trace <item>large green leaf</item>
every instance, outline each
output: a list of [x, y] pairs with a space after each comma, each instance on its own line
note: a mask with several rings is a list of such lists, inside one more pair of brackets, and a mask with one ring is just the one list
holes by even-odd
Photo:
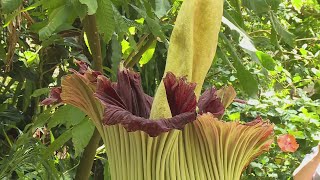
[[40, 28], [39, 35], [40, 39], [43, 40], [49, 38], [58, 28], [66, 23], [70, 18], [74, 16], [74, 12], [73, 12], [72, 8], [66, 5], [63, 5], [53, 10], [51, 14], [49, 16], [49, 20], [47, 25], [41, 29]]
[[3, 12], [7, 14], [8, 13], [10, 13], [17, 9], [21, 4], [22, 4], [23, 0], [1, 0], [1, 8]]
[[170, 4], [168, 0], [155, 0], [155, 13], [159, 19], [160, 18], [163, 17], [170, 8]]
[[276, 15], [271, 11], [270, 12], [270, 19], [273, 27], [276, 32], [286, 43], [292, 47], [294, 47], [295, 41], [295, 36], [285, 28], [283, 26], [280, 22]]
[[89, 118], [84, 118], [81, 122], [72, 128], [72, 141], [74, 145], [75, 149], [75, 156], [77, 156], [81, 153], [88, 143], [93, 134], [95, 127], [91, 121], [90, 122]]
[[[89, 14], [89, 10], [90, 12], [90, 14], [93, 9], [95, 14], [96, 10], [96, 8], [94, 11], [94, 7], [90, 7], [90, 10], [89, 8], [86, 4], [84, 4], [77, 0], [72, 0], [72, 5], [73, 11], [75, 11], [77, 15], [80, 19], [82, 22], [86, 16], [87, 15]], [[92, 4], [91, 6], [93, 6]]]
[[242, 63], [238, 55], [237, 54], [235, 49], [231, 43], [223, 33], [219, 33], [219, 37], [224, 41], [228, 48], [230, 54], [233, 59], [233, 67], [236, 69], [237, 73], [237, 78], [239, 79], [240, 83], [240, 84], [243, 89], [248, 95], [252, 97], [256, 97], [258, 92], [258, 84], [256, 80], [250, 72], [251, 71], [248, 71]]
[[48, 128], [52, 128], [55, 127], [60, 124], [66, 124], [67, 127], [70, 127], [71, 125], [75, 125], [79, 123], [85, 117], [85, 113], [84, 113], [79, 109], [73, 106], [69, 105], [66, 105], [59, 108], [58, 109], [52, 116], [48, 123]]
[[[235, 32], [239, 33], [241, 39], [239, 43], [239, 46], [246, 50], [251, 52], [255, 52], [257, 51], [254, 44], [248, 34], [242, 28], [237, 25], [230, 15], [226, 12], [224, 12], [224, 15], [222, 19], [222, 23], [229, 27], [232, 30], [237, 31]], [[255, 56], [254, 58], [256, 58]]]
[[79, 3], [85, 4], [88, 8], [88, 15], [92, 15], [92, 14], [96, 13], [98, 6], [97, 0], [78, 0], [81, 2]]
[[109, 0], [97, 0], [98, 4], [98, 8], [96, 13], [96, 17], [98, 29], [100, 34], [102, 35], [104, 41], [107, 43], [111, 40], [112, 34], [114, 33], [115, 29], [115, 22], [113, 13], [113, 9], [112, 2]]
[[264, 67], [268, 70], [274, 70], [276, 64], [274, 59], [268, 54], [265, 53], [261, 51], [256, 51], [256, 54], [262, 65]]
[[233, 64], [236, 69], [237, 73], [237, 78], [239, 79], [240, 83], [240, 84], [243, 89], [249, 96], [253, 97], [257, 96], [258, 90], [258, 84], [254, 77], [253, 76], [245, 67], [242, 63], [236, 60], [235, 60]]

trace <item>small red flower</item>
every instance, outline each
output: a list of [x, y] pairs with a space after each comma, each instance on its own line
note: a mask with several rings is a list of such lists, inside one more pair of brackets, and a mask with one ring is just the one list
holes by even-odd
[[286, 135], [282, 135], [278, 137], [277, 141], [278, 145], [284, 153], [285, 152], [294, 152], [298, 149], [299, 145], [296, 141], [295, 137], [293, 135], [285, 134]]

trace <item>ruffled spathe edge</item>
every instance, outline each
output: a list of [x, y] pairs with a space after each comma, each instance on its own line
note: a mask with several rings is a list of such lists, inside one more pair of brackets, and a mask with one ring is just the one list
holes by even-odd
[[[123, 69], [118, 71], [118, 83], [112, 83], [109, 79], [104, 76], [98, 76], [97, 85], [97, 89], [95, 95], [105, 107], [103, 118], [103, 123], [106, 125], [110, 125], [121, 124], [128, 132], [137, 131], [144, 131], [151, 137], [157, 136], [164, 132], [167, 132], [173, 129], [177, 129], [181, 130], [187, 124], [195, 120], [196, 118], [195, 108], [183, 112], [176, 115], [171, 118], [166, 118], [153, 120], [149, 119], [153, 98], [144, 93], [142, 89], [140, 75], [128, 69]], [[188, 87], [188, 84], [184, 85]]]

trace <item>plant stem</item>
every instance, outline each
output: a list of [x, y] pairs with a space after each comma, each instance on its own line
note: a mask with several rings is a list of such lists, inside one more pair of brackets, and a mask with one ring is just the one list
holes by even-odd
[[151, 37], [149, 37], [149, 38], [145, 44], [140, 48], [136, 55], [132, 57], [132, 59], [126, 62], [125, 66], [128, 68], [133, 67], [138, 61], [139, 63], [139, 61], [141, 57], [148, 49], [152, 44], [155, 40], [155, 37], [153, 36]]
[[137, 47], [136, 51], [134, 48], [132, 51], [129, 55], [125, 60], [126, 64], [135, 56], [143, 44], [145, 40], [149, 35], [150, 34], [146, 34], [144, 35], [140, 38], [138, 44], [137, 42]]
[[[84, 29], [87, 35], [88, 40], [91, 50], [93, 59], [94, 69], [103, 72], [102, 59], [101, 47], [99, 34], [98, 32], [95, 15], [88, 15], [84, 20]], [[96, 127], [94, 131], [94, 132], [88, 144], [85, 148], [78, 167], [77, 170], [75, 179], [80, 180], [85, 180], [89, 179], [90, 173], [94, 160], [94, 159], [101, 137]]]

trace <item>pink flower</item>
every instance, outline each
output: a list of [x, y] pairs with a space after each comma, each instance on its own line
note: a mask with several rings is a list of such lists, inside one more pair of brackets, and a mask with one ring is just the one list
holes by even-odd
[[277, 141], [278, 145], [284, 153], [285, 152], [294, 152], [298, 149], [299, 145], [296, 141], [295, 137], [294, 136], [289, 134], [284, 134], [286, 135], [282, 135], [278, 137]]

